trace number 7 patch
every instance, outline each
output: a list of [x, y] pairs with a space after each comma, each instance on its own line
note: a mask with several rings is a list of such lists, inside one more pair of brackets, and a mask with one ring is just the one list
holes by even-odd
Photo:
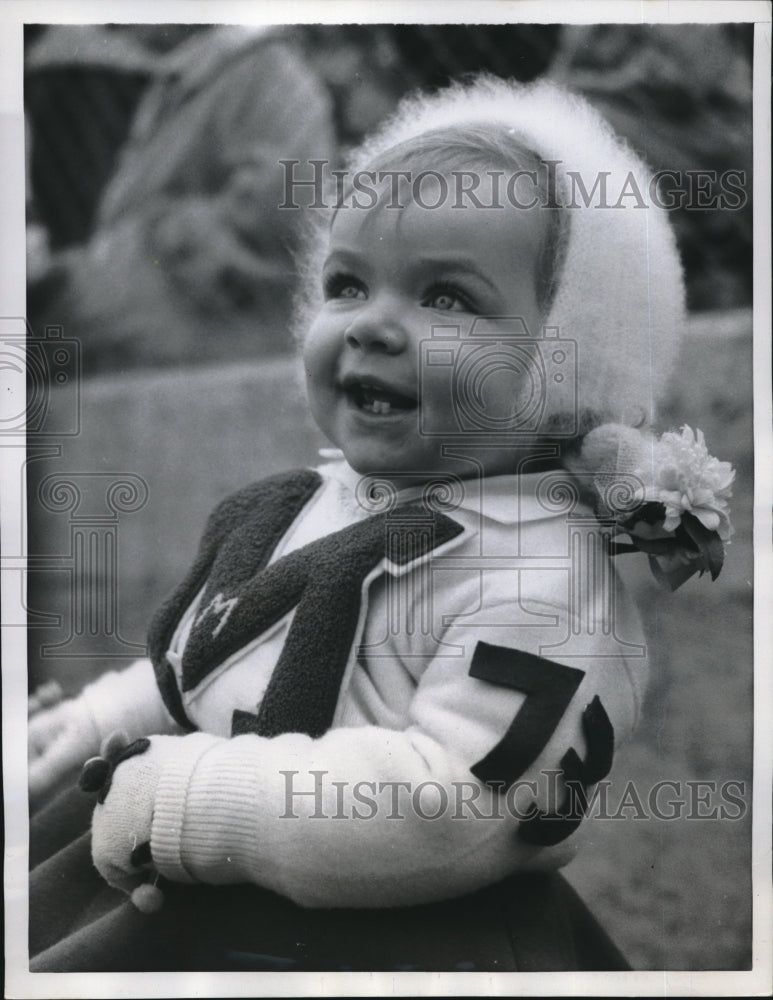
[[[521, 691], [527, 695], [504, 736], [483, 759], [471, 767], [472, 773], [481, 781], [503, 791], [511, 787], [543, 751], [584, 677], [584, 672], [520, 650], [478, 642], [469, 671], [470, 676]], [[560, 760], [568, 795], [556, 813], [542, 813], [534, 806], [519, 828], [519, 836], [528, 842], [545, 845], [558, 843], [576, 829], [587, 809], [587, 787], [605, 777], [611, 768], [614, 745], [614, 727], [597, 695], [582, 713], [582, 725], [588, 748], [586, 760], [582, 760], [571, 747]]]

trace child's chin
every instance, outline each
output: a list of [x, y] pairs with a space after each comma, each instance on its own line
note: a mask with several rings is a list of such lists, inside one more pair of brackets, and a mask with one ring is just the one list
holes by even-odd
[[361, 476], [377, 479], [392, 479], [403, 476], [401, 470], [388, 463], [378, 463], [364, 459], [359, 461], [349, 461], [350, 466]]
[[355, 472], [362, 476], [377, 479], [387, 479], [402, 478], [406, 471], [401, 463], [390, 460], [386, 457], [382, 457], [372, 454], [364, 453], [358, 449], [349, 453], [344, 453], [347, 462]]

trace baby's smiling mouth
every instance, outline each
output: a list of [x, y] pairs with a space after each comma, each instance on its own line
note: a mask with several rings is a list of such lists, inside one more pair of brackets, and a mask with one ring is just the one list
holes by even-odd
[[341, 380], [342, 389], [351, 403], [358, 409], [366, 413], [382, 416], [402, 413], [416, 409], [418, 404], [416, 399], [387, 385], [379, 380], [349, 376]]

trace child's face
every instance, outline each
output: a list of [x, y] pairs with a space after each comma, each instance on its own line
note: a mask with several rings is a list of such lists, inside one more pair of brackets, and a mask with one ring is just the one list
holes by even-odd
[[[509, 318], [492, 325], [495, 329], [512, 330], [512, 317], [521, 317], [532, 335], [539, 335], [542, 318], [537, 299], [535, 272], [544, 223], [539, 210], [455, 208], [451, 197], [434, 210], [410, 202], [403, 208], [341, 209], [333, 222], [323, 275], [325, 300], [306, 335], [303, 352], [311, 410], [319, 426], [343, 452], [350, 465], [361, 474], [393, 475], [398, 486], [424, 481], [439, 472], [473, 475], [471, 462], [443, 453], [442, 445], [453, 443], [460, 452], [459, 406], [466, 404], [460, 393], [483, 391], [487, 415], [498, 420], [516, 412], [524, 376], [496, 363], [496, 346], [483, 384], [452, 378], [452, 364], [427, 365], [422, 347], [437, 326], [458, 326], [463, 343], [477, 316]], [[515, 471], [516, 460], [512, 447], [475, 448], [473, 453], [485, 476]], [[426, 184], [420, 194], [427, 206], [436, 200]]]

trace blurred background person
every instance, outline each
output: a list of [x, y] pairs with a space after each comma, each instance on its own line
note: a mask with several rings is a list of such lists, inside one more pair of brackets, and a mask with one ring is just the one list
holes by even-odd
[[[89, 240], [102, 190], [114, 170], [119, 153], [127, 139], [139, 101], [154, 76], [158, 51], [144, 44], [134, 26], [108, 25], [28, 27], [26, 36], [25, 107], [31, 141], [28, 153], [28, 193], [33, 195], [37, 221], [46, 229], [48, 246], [54, 251]], [[171, 26], [162, 40], [171, 48], [190, 32], [190, 26]]]
[[[289, 350], [286, 331], [294, 279], [292, 255], [298, 237], [299, 213], [281, 210], [283, 177], [279, 159], [332, 158], [335, 147], [330, 100], [290, 33], [264, 28], [150, 25], [136, 28], [129, 48], [137, 57], [145, 49], [152, 73], [134, 113], [127, 142], [120, 149], [115, 169], [96, 200], [85, 195], [76, 226], [65, 227], [49, 208], [52, 259], [30, 288], [28, 314], [34, 329], [56, 322], [82, 341], [84, 372], [103, 371], [127, 366], [199, 363], [236, 352], [257, 356]], [[67, 202], [68, 197], [42, 185], [47, 194], [37, 194], [41, 170], [34, 168], [52, 127], [40, 110], [40, 98], [31, 112], [34, 205]], [[94, 47], [115, 48], [107, 30], [98, 42], [90, 29], [73, 28], [69, 40], [78, 60], [80, 30]], [[36, 93], [46, 34], [37, 41], [30, 57], [30, 93]], [[90, 105], [87, 101], [69, 116], [94, 132]], [[89, 216], [94, 215], [94, 233], [83, 243], [76, 239], [87, 235]], [[94, 178], [87, 185], [90, 193], [97, 185]]]
[[[751, 27], [747, 25], [691, 25], [679, 30], [660, 25], [300, 25], [281, 29], [161, 24], [29, 28], [25, 94], [29, 136], [29, 317], [36, 331], [53, 322], [81, 340], [85, 372], [226, 360], [235, 353], [257, 358], [293, 350], [286, 332], [295, 275], [293, 260], [302, 213], [278, 209], [283, 200], [281, 159], [328, 159], [337, 166], [337, 148], [358, 144], [410, 89], [439, 89], [467, 73], [484, 71], [525, 81], [546, 74], [587, 96], [654, 170], [672, 170], [714, 203], [727, 170], [751, 174]], [[690, 308], [697, 310], [748, 306], [751, 301], [752, 208], [750, 183], [743, 186], [742, 203], [726, 208], [676, 208], [673, 215], [686, 272]]]

